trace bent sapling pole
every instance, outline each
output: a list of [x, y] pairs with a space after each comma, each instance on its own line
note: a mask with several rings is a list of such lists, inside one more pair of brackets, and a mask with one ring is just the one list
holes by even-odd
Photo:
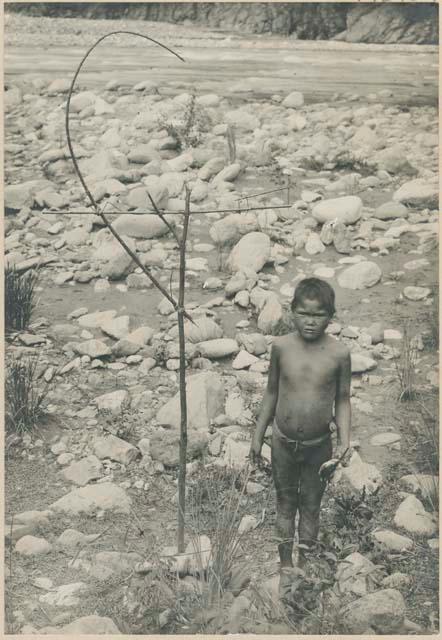
[[137, 265], [153, 284], [173, 306], [177, 314], [179, 337], [179, 357], [180, 418], [179, 482], [178, 487], [179, 496], [178, 505], [178, 523], [177, 542], [178, 552], [184, 552], [185, 502], [185, 495], [187, 444], [187, 415], [185, 340], [184, 317], [193, 322], [192, 318], [186, 311], [184, 307], [186, 244], [190, 215], [190, 192], [186, 186], [186, 195], [183, 230], [181, 239], [176, 230], [158, 208], [149, 192], [148, 196], [155, 213], [169, 229], [178, 244], [180, 255], [179, 288], [178, 301], [167, 291], [144, 265], [112, 226], [98, 205], [91, 192], [79, 167], [72, 143], [70, 132], [70, 104], [76, 81], [85, 61], [91, 53], [104, 39], [117, 34], [133, 35], [150, 41], [168, 51], [184, 62], [183, 58], [171, 49], [159, 42], [140, 33], [128, 31], [113, 31], [99, 38], [83, 57], [76, 70], [69, 89], [66, 106], [65, 126], [68, 146], [75, 171], [90, 202], [96, 214], [100, 216], [105, 226]]

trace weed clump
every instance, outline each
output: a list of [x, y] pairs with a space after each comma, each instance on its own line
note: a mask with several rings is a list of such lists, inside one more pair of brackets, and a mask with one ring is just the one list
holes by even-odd
[[163, 117], [159, 122], [160, 126], [166, 130], [169, 136], [173, 137], [177, 142], [179, 151], [192, 147], [196, 147], [201, 143], [204, 133], [209, 132], [212, 126], [212, 120], [206, 110], [196, 103], [196, 96], [192, 94], [187, 102], [183, 107], [182, 115], [172, 120], [167, 120]]
[[34, 270], [23, 273], [19, 272], [13, 267], [7, 267], [5, 271], [5, 325], [6, 331], [21, 331], [27, 328], [37, 305], [36, 296], [36, 286], [38, 279], [38, 272]]
[[6, 432], [15, 433], [20, 435], [33, 429], [44, 414], [43, 403], [49, 391], [49, 384], [40, 385], [38, 381], [38, 358], [34, 357], [25, 358], [11, 358], [6, 365], [5, 388], [5, 420]]

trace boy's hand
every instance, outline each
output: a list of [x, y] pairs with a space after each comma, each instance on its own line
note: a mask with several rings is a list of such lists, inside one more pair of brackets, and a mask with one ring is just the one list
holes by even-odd
[[255, 465], [259, 465], [261, 461], [261, 454], [262, 444], [259, 443], [254, 440], [256, 439], [252, 439], [251, 447], [249, 453], [249, 459], [251, 463]]
[[322, 464], [319, 469], [318, 473], [322, 481], [328, 482], [332, 477], [336, 470], [339, 464], [339, 460], [334, 458]]

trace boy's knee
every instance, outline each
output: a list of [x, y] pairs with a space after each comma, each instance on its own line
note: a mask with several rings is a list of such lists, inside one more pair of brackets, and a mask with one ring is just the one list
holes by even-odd
[[294, 517], [296, 513], [297, 507], [297, 501], [295, 497], [287, 498], [283, 498], [279, 497], [277, 501], [277, 512], [279, 516], [290, 518]]

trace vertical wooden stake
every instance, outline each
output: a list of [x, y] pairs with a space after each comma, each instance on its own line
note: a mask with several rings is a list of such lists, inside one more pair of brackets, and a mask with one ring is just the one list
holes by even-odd
[[186, 244], [190, 213], [190, 192], [186, 185], [186, 191], [185, 210], [183, 231], [180, 243], [179, 291], [177, 315], [178, 319], [179, 345], [179, 376], [180, 398], [180, 438], [179, 461], [178, 496], [178, 524], [177, 543], [178, 553], [184, 553], [184, 547], [185, 510], [186, 494], [186, 469], [187, 447], [187, 409], [186, 386], [186, 370], [184, 320], [185, 269], [186, 267]]

